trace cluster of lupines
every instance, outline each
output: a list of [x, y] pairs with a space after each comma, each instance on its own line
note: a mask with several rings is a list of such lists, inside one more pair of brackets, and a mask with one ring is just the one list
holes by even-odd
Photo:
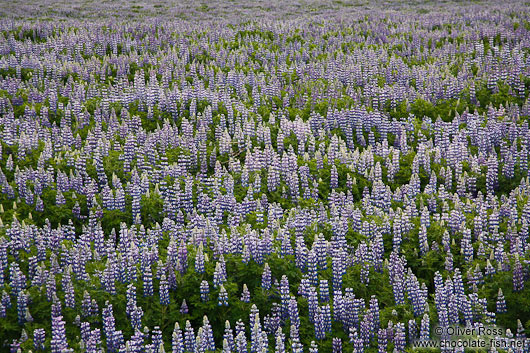
[[12, 350], [112, 352], [202, 352], [329, 351], [403, 350], [414, 341], [432, 339], [432, 326], [501, 324], [523, 337], [530, 318], [528, 276], [530, 205], [529, 155], [530, 127], [530, 13], [524, 4], [490, 4], [469, 8], [457, 6], [411, 14], [410, 9], [361, 11], [345, 18], [339, 12], [300, 20], [265, 20], [250, 23], [166, 21], [161, 19], [42, 22], [0, 20], [0, 322], [2, 344]]

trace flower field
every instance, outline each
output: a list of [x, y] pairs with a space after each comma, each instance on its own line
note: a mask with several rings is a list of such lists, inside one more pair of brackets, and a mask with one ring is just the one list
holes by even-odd
[[[449, 337], [448, 327], [502, 327], [498, 340], [524, 340], [530, 333], [530, 3], [521, 1], [371, 2], [313, 0], [296, 2], [229, 1], [165, 3], [15, 1], [0, 10], [0, 352], [288, 353], [411, 352], [416, 343]], [[511, 352], [530, 352], [529, 342]], [[444, 351], [465, 351], [455, 346]]]

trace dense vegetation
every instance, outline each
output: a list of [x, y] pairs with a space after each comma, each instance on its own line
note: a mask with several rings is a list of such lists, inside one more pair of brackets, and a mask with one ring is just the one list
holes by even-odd
[[153, 17], [38, 20], [0, 18], [0, 350], [68, 352], [278, 352], [378, 352], [410, 350], [414, 341], [435, 338], [434, 327], [496, 325], [508, 330], [502, 337], [522, 339], [530, 333], [529, 236], [530, 208], [529, 152], [530, 148], [530, 12], [526, 3], [465, 5], [455, 4], [418, 10], [359, 9], [342, 17], [340, 9], [304, 17], [254, 19], [244, 22], [236, 18], [198, 21]]

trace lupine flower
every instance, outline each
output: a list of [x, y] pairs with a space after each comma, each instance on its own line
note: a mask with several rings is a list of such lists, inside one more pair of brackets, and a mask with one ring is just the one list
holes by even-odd
[[169, 291], [169, 287], [165, 275], [162, 275], [160, 282], [160, 304], [163, 305], [168, 305], [170, 304]]
[[194, 351], [196, 346], [196, 343], [194, 331], [189, 321], [187, 319], [186, 323], [184, 337], [184, 341], [185, 351]]
[[28, 296], [24, 291], [20, 291], [18, 294], [17, 301], [17, 308], [18, 318], [19, 324], [23, 324], [25, 322], [26, 312], [27, 308], [28, 310]]
[[319, 289], [320, 299], [321, 302], [325, 302], [329, 301], [329, 290], [328, 281], [326, 280], [320, 280], [320, 285]]
[[247, 352], [247, 341], [245, 336], [243, 332], [239, 332], [236, 337], [235, 340], [235, 348], [237, 353], [243, 353]]
[[317, 340], [321, 340], [325, 338], [324, 318], [323, 317], [320, 307], [317, 307], [316, 312], [314, 315], [315, 339], [316, 338]]
[[45, 336], [46, 334], [44, 329], [40, 328], [34, 330], [34, 336], [33, 340], [34, 344], [34, 348], [37, 350], [44, 350], [45, 348]]
[[342, 342], [340, 338], [334, 337], [332, 341], [332, 349], [333, 353], [342, 353]]
[[523, 273], [522, 265], [521, 265], [518, 257], [516, 257], [513, 272], [513, 288], [515, 292], [520, 291], [524, 288]]
[[228, 306], [228, 295], [223, 285], [221, 285], [219, 293], [218, 304], [220, 306]]
[[404, 326], [401, 322], [396, 325], [396, 333], [394, 339], [394, 344], [395, 348], [398, 352], [402, 352], [403, 351], [406, 344], [406, 340]]
[[155, 326], [151, 338], [151, 340], [156, 352], [159, 352], [159, 348], [162, 343], [162, 332], [161, 332], [159, 327], [157, 326]]
[[243, 289], [240, 300], [243, 302], [248, 303], [250, 303], [250, 293], [246, 284], [243, 284]]
[[271, 288], [271, 273], [269, 265], [266, 263], [265, 263], [263, 272], [262, 277], [261, 285], [263, 289], [268, 290], [272, 289]]
[[172, 336], [172, 353], [183, 353], [185, 349], [184, 350], [184, 346], [182, 332], [178, 323], [179, 322], [175, 322], [174, 330]]
[[201, 299], [204, 303], [205, 302], [209, 300], [209, 285], [207, 281], [203, 280], [200, 285], [200, 289]]
[[180, 310], [180, 313], [184, 315], [188, 313], [188, 307], [185, 299], [183, 299]]
[[51, 352], [56, 353], [61, 353], [69, 349], [69, 347], [66, 338], [65, 327], [65, 323], [62, 319], [62, 316], [56, 316], [58, 317], [53, 317], [52, 322], [52, 329], [51, 348]]
[[501, 314], [506, 312], [507, 311], [505, 299], [501, 288], [499, 288], [498, 293], [496, 305], [496, 310], [497, 314]]
[[318, 347], [316, 343], [314, 342], [316, 341], [311, 341], [311, 344], [309, 350], [310, 353], [318, 353]]
[[386, 330], [381, 328], [382, 329], [379, 329], [377, 337], [378, 339], [378, 352], [381, 353], [386, 352], [387, 343], [387, 339]]

